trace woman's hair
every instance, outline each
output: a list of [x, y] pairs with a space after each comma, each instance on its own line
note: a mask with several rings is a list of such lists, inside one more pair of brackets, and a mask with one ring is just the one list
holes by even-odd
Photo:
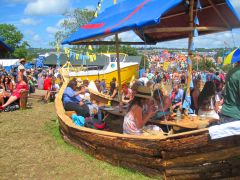
[[153, 97], [156, 101], [157, 100], [159, 99], [159, 95], [161, 100], [163, 100], [164, 95], [161, 89], [155, 89], [153, 93]]
[[11, 80], [12, 79], [8, 76], [6, 76], [5, 79], [8, 78], [8, 81], [5, 83], [10, 84]]
[[77, 82], [75, 78], [71, 79], [73, 80], [70, 80], [67, 86], [72, 88], [73, 89], [77, 86]]
[[142, 101], [141, 101], [143, 98], [135, 96], [134, 97], [132, 101], [131, 101], [129, 105], [128, 112], [129, 112], [132, 107], [132, 106], [137, 105], [141, 107], [143, 106]]
[[216, 89], [216, 87], [213, 81], [207, 81], [204, 86], [198, 98], [198, 102], [199, 106], [203, 105], [204, 100], [206, 100], [215, 95]]

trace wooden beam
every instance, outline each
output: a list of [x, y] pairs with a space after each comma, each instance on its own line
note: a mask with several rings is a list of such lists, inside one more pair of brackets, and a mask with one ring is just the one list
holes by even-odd
[[[172, 18], [178, 16], [187, 14], [185, 12], [184, 10], [184, 12], [180, 12], [175, 14], [172, 14], [164, 16], [161, 17], [161, 20]], [[211, 5], [207, 5], [209, 6], [202, 7], [202, 10], [208, 9], [213, 7]], [[216, 4], [215, 6], [219, 6], [227, 4], [225, 3], [218, 3], [220, 4]], [[195, 10], [192, 11], [196, 12], [196, 8]]]
[[[189, 97], [190, 95], [190, 86], [192, 79], [192, 65], [193, 53], [191, 49], [191, 46], [193, 42], [193, 31], [191, 31], [189, 32], [188, 49], [188, 55], [190, 62], [188, 64], [188, 68], [187, 66], [188, 71], [187, 84], [187, 88], [186, 93]], [[192, 30], [194, 27], [194, 20], [193, 16], [194, 10], [193, 12], [194, 8], [194, 0], [190, 0], [189, 15], [189, 26]]]
[[208, 1], [211, 5], [219, 17], [225, 25], [229, 28], [231, 28], [231, 27], [227, 21], [225, 19], [220, 12], [216, 7], [216, 5], [211, 1], [213, 0], [208, 0]]
[[[194, 27], [175, 27], [165, 28], [161, 28], [155, 27], [157, 28], [153, 28], [144, 30], [144, 33], [155, 33], [172, 32], [184, 32], [188, 31], [190, 32], [194, 30]], [[224, 31], [231, 30], [230, 28], [220, 27], [208, 27], [205, 26], [201, 27], [196, 27], [198, 31]]]
[[[79, 41], [77, 42], [71, 43], [71, 45], [115, 45], [115, 41]], [[119, 44], [126, 45], [154, 45], [157, 43], [153, 43], [139, 42], [119, 42]]]

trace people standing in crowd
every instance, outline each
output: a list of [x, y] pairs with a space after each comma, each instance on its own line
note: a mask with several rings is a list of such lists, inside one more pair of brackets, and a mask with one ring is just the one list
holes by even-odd
[[240, 119], [240, 62], [235, 63], [235, 67], [229, 71], [226, 77], [226, 85], [224, 95], [224, 102], [221, 110], [220, 123], [225, 123], [233, 121], [239, 121]]
[[51, 93], [52, 87], [52, 74], [50, 74], [47, 76], [48, 77], [44, 79], [43, 87], [44, 88], [42, 89], [47, 91], [44, 97], [43, 102], [46, 103], [47, 103]]

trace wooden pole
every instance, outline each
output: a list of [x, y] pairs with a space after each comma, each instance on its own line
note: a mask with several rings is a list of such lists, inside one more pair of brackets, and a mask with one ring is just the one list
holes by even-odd
[[[193, 40], [193, 32], [192, 30], [189, 34], [188, 47], [188, 56], [190, 60], [189, 64], [188, 65], [188, 71], [187, 88], [187, 95], [190, 95], [190, 86], [192, 78], [192, 68], [193, 52], [191, 51], [191, 47]], [[193, 27], [194, 24], [193, 17], [194, 4], [194, 0], [190, 0], [189, 18], [189, 27]]]
[[117, 63], [118, 78], [118, 99], [120, 103], [122, 101], [121, 94], [122, 87], [121, 84], [121, 74], [120, 69], [121, 71], [120, 67], [120, 63], [119, 52], [119, 43], [118, 34], [115, 34], [115, 40], [116, 44], [115, 42], [116, 49]]

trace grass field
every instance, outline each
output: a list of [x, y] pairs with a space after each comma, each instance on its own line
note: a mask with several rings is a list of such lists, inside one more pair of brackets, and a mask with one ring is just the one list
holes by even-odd
[[83, 152], [65, 143], [62, 139], [58, 130], [58, 124], [53, 103], [44, 105], [34, 100], [30, 100], [32, 104], [33, 102], [32, 109], [13, 111], [15, 112], [4, 112], [0, 113], [0, 142], [1, 146], [0, 151], [0, 179], [79, 179], [151, 179], [140, 174], [123, 168], [112, 166], [104, 162], [96, 160]]

